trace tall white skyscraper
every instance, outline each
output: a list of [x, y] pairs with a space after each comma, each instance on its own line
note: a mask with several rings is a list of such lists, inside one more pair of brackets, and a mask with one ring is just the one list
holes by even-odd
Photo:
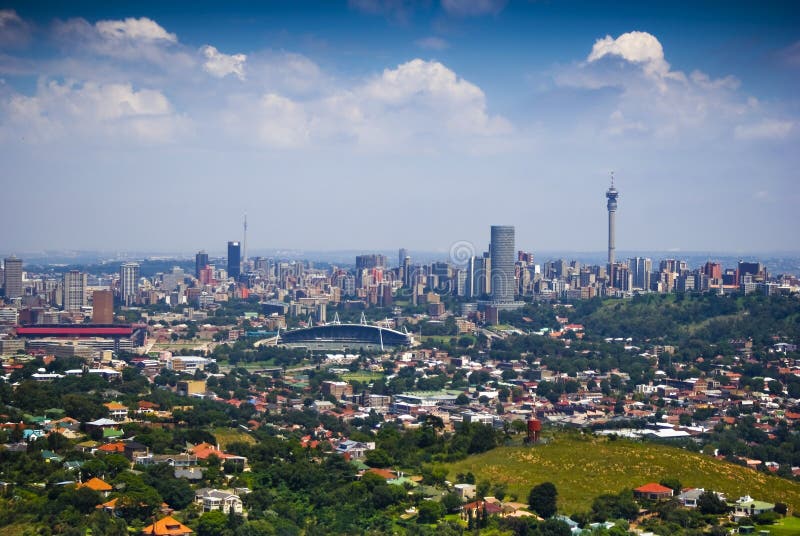
[[491, 260], [491, 293], [492, 301], [498, 303], [510, 303], [514, 301], [515, 291], [515, 228], [511, 226], [491, 226], [490, 256]]
[[139, 264], [134, 262], [130, 262], [121, 264], [120, 273], [120, 297], [123, 304], [128, 305], [133, 303], [137, 294], [140, 268]]
[[78, 270], [72, 270], [64, 274], [63, 287], [63, 300], [62, 302], [64, 311], [80, 311], [81, 308], [87, 305], [87, 274], [79, 272]]

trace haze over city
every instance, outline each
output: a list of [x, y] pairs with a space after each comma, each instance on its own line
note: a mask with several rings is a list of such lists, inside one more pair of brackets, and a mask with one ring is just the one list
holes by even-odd
[[0, 181], [5, 202], [0, 215], [4, 252], [62, 249], [185, 251], [221, 249], [227, 240], [241, 239], [242, 215], [248, 213], [250, 248], [443, 250], [460, 239], [485, 249], [489, 224], [514, 224], [519, 247], [534, 250], [604, 251], [606, 238], [605, 192], [613, 169], [620, 193], [616, 245], [621, 250], [659, 250], [756, 252], [797, 250], [798, 78], [800, 71], [800, 12], [792, 2], [657, 4], [579, 2], [545, 3], [482, 1], [415, 2], [352, 0], [348, 2], [194, 3], [189, 13], [183, 4], [4, 2], [0, 7]]

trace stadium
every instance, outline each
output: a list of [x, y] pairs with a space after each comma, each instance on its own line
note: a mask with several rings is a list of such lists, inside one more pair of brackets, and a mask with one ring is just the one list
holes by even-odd
[[344, 324], [335, 323], [293, 330], [280, 333], [278, 337], [278, 345], [294, 348], [305, 348], [312, 351], [353, 350], [368, 350], [379, 351], [404, 347], [410, 347], [413, 343], [413, 339], [410, 334], [383, 327], [363, 324]]

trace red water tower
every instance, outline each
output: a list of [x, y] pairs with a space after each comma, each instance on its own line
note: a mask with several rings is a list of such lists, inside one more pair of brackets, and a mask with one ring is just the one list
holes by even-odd
[[532, 444], [539, 442], [540, 433], [542, 428], [542, 422], [536, 419], [531, 419], [527, 421], [527, 443]]

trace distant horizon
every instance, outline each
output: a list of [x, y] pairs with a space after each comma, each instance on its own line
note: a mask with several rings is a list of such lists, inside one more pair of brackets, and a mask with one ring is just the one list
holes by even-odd
[[[206, 252], [210, 258], [227, 258], [226, 250], [164, 251], [148, 250], [139, 251], [97, 250], [65, 250], [14, 252], [0, 252], [1, 259], [13, 255], [24, 260], [29, 259], [38, 261], [53, 258], [81, 258], [94, 257], [99, 262], [121, 262], [129, 260], [193, 260], [196, 254], [202, 251]], [[618, 260], [626, 260], [631, 257], [660, 255], [678, 257], [682, 255], [690, 257], [709, 256], [723, 258], [786, 257], [800, 259], [800, 250], [743, 251], [630, 249], [617, 249]], [[357, 249], [258, 248], [248, 251], [248, 258], [261, 257], [293, 258], [303, 255], [302, 260], [315, 260], [309, 256], [320, 255], [327, 257], [367, 254], [384, 254], [393, 266], [396, 262], [399, 249]], [[606, 250], [536, 249], [516, 247], [516, 251], [530, 252], [536, 257], [548, 256], [548, 260], [558, 255], [570, 256], [606, 257]], [[449, 254], [449, 249], [422, 250], [405, 247], [414, 262], [414, 255], [421, 256], [426, 259], [437, 257], [446, 258]], [[479, 256], [483, 254], [483, 249], [474, 253]]]

